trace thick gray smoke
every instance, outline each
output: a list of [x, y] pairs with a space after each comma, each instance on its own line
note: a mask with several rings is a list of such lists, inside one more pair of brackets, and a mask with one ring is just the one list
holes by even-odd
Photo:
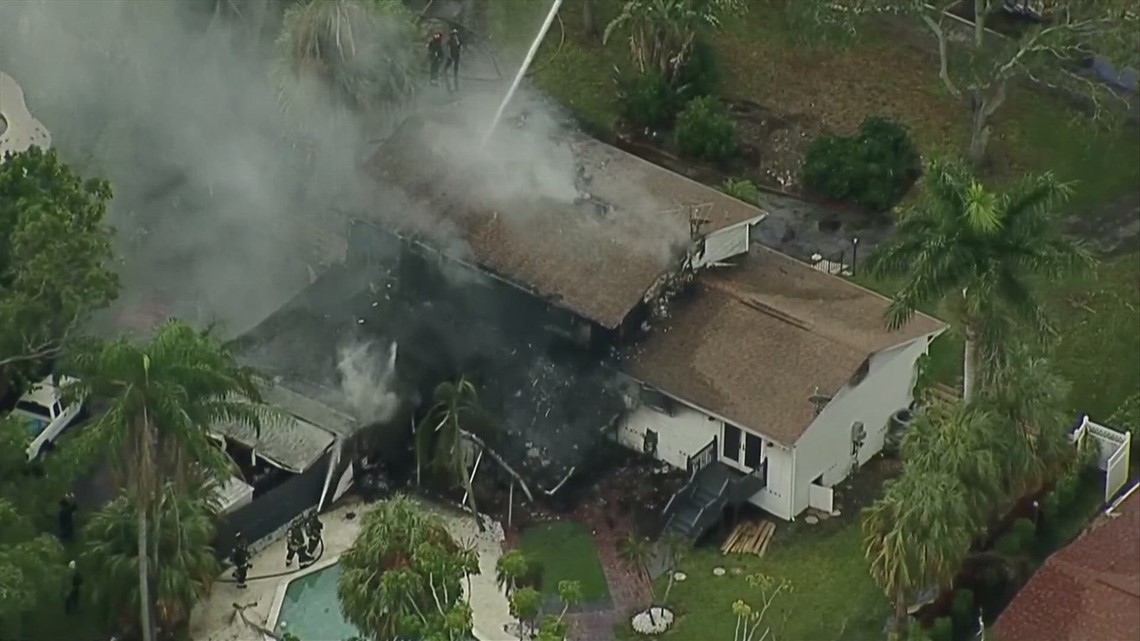
[[48, 127], [62, 156], [84, 173], [108, 178], [116, 191], [110, 214], [122, 244], [124, 293], [113, 315], [141, 307], [201, 323], [216, 322], [225, 335], [237, 335], [269, 314], [343, 253], [343, 221], [331, 213], [334, 207], [350, 208], [364, 188], [356, 167], [368, 150], [369, 130], [360, 120], [347, 116], [301, 119], [284, 115], [269, 77], [268, 51], [249, 35], [241, 18], [210, 19], [209, 3], [112, 0], [0, 2], [0, 65], [24, 87], [30, 109]]
[[365, 423], [376, 424], [388, 422], [400, 408], [401, 403], [395, 387], [397, 344], [392, 342], [386, 351], [380, 350], [373, 342], [346, 345], [338, 351], [337, 369], [340, 377], [340, 387], [347, 402], [358, 419]]

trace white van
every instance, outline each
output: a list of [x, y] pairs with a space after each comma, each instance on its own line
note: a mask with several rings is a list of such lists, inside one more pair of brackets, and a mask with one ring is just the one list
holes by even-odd
[[[12, 417], [24, 424], [31, 440], [27, 452], [29, 461], [36, 458], [46, 443], [53, 441], [70, 425], [74, 422], [83, 407], [79, 401], [69, 404], [62, 398], [61, 390], [49, 377], [34, 386], [18, 400], [12, 412]], [[60, 384], [66, 384], [75, 380], [64, 377]]]

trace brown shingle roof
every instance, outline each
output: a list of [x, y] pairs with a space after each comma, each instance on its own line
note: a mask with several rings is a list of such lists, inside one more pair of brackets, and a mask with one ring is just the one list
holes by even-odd
[[1135, 492], [1115, 509], [1116, 516], [1109, 515], [1089, 532], [1049, 558], [1003, 612], [994, 625], [997, 637], [1004, 641], [1134, 641], [1140, 638], [1140, 492]]
[[[447, 141], [433, 138], [438, 122], [433, 118], [431, 127], [409, 122], [388, 141], [369, 162], [370, 172], [386, 186], [398, 185], [411, 202], [419, 203], [458, 236], [474, 263], [608, 329], [617, 327], [662, 274], [670, 269], [689, 241], [689, 216], [694, 206], [708, 222], [701, 230], [706, 233], [765, 215], [760, 210], [596, 140], [579, 138], [570, 144], [580, 174], [585, 176], [591, 196], [612, 206], [612, 212], [592, 201], [574, 201], [572, 196], [559, 200], [540, 194], [514, 194], [500, 201], [484, 195], [486, 174], [448, 170]], [[423, 229], [423, 220], [406, 220], [413, 231], [438, 233], [439, 229]]]
[[693, 300], [678, 300], [672, 317], [656, 329], [625, 365], [625, 372], [661, 390], [788, 445], [793, 445], [812, 422], [815, 411], [809, 397], [817, 387], [822, 394], [835, 394], [871, 354], [943, 329], [943, 323], [919, 313], [906, 327], [891, 333], [882, 327], [888, 300], [870, 291], [767, 248], [754, 248], [739, 266], [701, 275]]

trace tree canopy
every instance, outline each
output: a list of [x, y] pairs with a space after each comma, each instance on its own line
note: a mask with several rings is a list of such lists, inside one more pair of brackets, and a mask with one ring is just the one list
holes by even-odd
[[370, 638], [380, 641], [396, 638], [416, 638], [434, 641], [466, 641], [471, 635], [471, 608], [462, 597], [463, 579], [479, 572], [478, 560], [474, 551], [457, 543], [447, 530], [442, 519], [406, 497], [398, 497], [381, 503], [363, 516], [360, 532], [353, 545], [339, 557], [343, 573], [338, 585], [338, 594], [346, 619]]
[[[1029, 80], [1084, 97], [1093, 105], [1095, 116], [1126, 111], [1126, 93], [1082, 70], [1087, 60], [1099, 54], [1119, 68], [1135, 67], [1140, 57], [1136, 34], [1140, 32], [1140, 14], [1127, 3], [1116, 0], [1041, 0], [1031, 4], [1040, 19], [1019, 20], [1014, 28], [999, 34], [992, 30], [995, 14], [1002, 10], [1002, 0], [835, 0], [828, 2], [789, 2], [784, 5], [804, 34], [829, 34], [856, 35], [865, 21], [891, 15], [909, 18], [917, 28], [930, 32], [938, 43], [939, 75], [948, 94], [961, 100], [971, 113], [970, 159], [977, 164], [984, 160], [990, 135], [992, 118], [1005, 103], [1014, 82]], [[970, 38], [956, 37], [949, 10], [964, 7], [972, 11], [974, 25]]]
[[57, 152], [33, 146], [23, 152], [7, 155], [0, 165], [0, 378], [36, 375], [44, 363], [57, 357], [75, 332], [94, 310], [104, 307], [117, 296], [119, 284], [114, 267], [113, 231], [105, 222], [107, 204], [113, 196], [108, 182], [98, 179], [82, 179], [57, 157]]
[[692, 50], [700, 28], [720, 28], [723, 18], [746, 9], [744, 0], [627, 0], [618, 15], [607, 26], [603, 35], [603, 43], [607, 42], [617, 33], [627, 34], [630, 52], [639, 71], [656, 71], [670, 83], [676, 82]]
[[309, 109], [314, 96], [331, 94], [337, 106], [366, 109], [398, 106], [414, 94], [416, 84], [418, 32], [413, 16], [400, 0], [301, 0], [287, 9], [276, 45], [277, 53], [273, 74], [284, 107], [290, 108], [301, 101]]
[[875, 249], [864, 265], [869, 274], [903, 281], [888, 309], [886, 323], [893, 329], [905, 324], [920, 306], [945, 302], [966, 340], [964, 379], [964, 395], [970, 399], [980, 379], [995, 376], [1009, 359], [1009, 347], [1020, 320], [1042, 337], [1051, 333], [1051, 325], [1037, 297], [1037, 278], [1054, 278], [1091, 265], [1094, 259], [1080, 244], [1065, 235], [1059, 227], [1058, 209], [1068, 198], [1072, 189], [1049, 174], [1027, 175], [1005, 192], [992, 191], [974, 177], [966, 165], [956, 160], [937, 159], [928, 164], [922, 185], [924, 194], [918, 204], [901, 213], [894, 238]]

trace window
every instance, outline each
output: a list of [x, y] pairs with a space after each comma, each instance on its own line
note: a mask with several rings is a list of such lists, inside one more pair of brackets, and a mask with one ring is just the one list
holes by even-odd
[[62, 414], [61, 404], [58, 401], [52, 404], [51, 410], [51, 414], [54, 419]]
[[643, 451], [647, 454], [654, 456], [657, 454], [658, 443], [659, 439], [657, 432], [653, 430], [646, 430], [643, 443]]
[[36, 403], [25, 401], [19, 401], [16, 405], [16, 409], [40, 417], [51, 417], [48, 409]]
[[643, 404], [670, 416], [674, 415], [675, 403], [671, 398], [649, 387], [642, 386], [640, 397]]

